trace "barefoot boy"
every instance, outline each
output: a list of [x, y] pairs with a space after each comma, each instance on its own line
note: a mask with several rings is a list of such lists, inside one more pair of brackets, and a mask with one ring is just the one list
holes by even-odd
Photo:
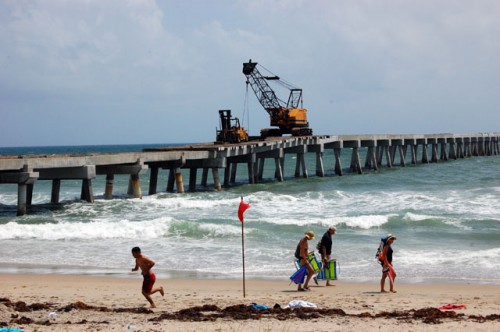
[[132, 271], [136, 271], [140, 268], [144, 279], [142, 287], [142, 293], [151, 305], [152, 308], [157, 308], [151, 297], [151, 295], [159, 291], [163, 297], [164, 293], [163, 287], [153, 289], [153, 286], [156, 280], [156, 276], [151, 270], [156, 263], [144, 255], [142, 255], [139, 247], [133, 247], [132, 250], [132, 255], [136, 260], [136, 264]]

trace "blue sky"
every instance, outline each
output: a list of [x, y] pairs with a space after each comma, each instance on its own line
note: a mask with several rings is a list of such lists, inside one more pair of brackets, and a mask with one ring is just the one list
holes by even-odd
[[[249, 90], [248, 109], [244, 114], [246, 88], [241, 64], [251, 59], [304, 90], [304, 102], [314, 134], [334, 134], [477, 133], [499, 131], [500, 115], [500, 2], [495, 0], [406, 0], [349, 1], [327, 0], [218, 0], [208, 1], [88, 0], [84, 1], [54, 0], [1, 0], [0, 5], [0, 146], [80, 145], [103, 144], [191, 143], [214, 141], [218, 122], [218, 109], [231, 109], [253, 136], [269, 125], [269, 117]], [[278, 94], [286, 99], [288, 92], [277, 89]]]

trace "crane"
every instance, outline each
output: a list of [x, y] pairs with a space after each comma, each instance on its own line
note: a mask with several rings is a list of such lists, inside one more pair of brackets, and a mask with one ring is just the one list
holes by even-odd
[[[247, 78], [246, 82], [247, 86], [250, 85], [260, 103], [270, 116], [270, 125], [279, 128], [266, 128], [261, 130], [261, 137], [277, 136], [281, 136], [285, 134], [290, 134], [293, 136], [311, 136], [312, 132], [307, 119], [307, 109], [302, 107], [302, 89], [294, 87], [289, 84], [284, 82], [277, 76], [263, 76], [257, 68], [257, 62], [252, 62], [251, 59], [247, 63], [243, 63], [243, 73]], [[290, 92], [286, 103], [277, 97], [273, 89], [269, 86], [268, 81], [275, 81], [285, 86]]]

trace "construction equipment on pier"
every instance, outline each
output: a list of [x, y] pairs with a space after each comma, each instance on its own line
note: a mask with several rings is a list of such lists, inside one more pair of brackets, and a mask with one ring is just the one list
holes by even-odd
[[[243, 73], [247, 78], [247, 95], [248, 93], [248, 85], [250, 85], [260, 103], [270, 116], [270, 125], [279, 128], [266, 128], [261, 130], [261, 137], [264, 138], [270, 136], [281, 136], [285, 134], [290, 134], [293, 136], [311, 136], [312, 132], [307, 119], [307, 109], [302, 107], [302, 89], [294, 87], [290, 84], [283, 81], [277, 76], [263, 76], [257, 68], [258, 63], [250, 61], [247, 63], [243, 63]], [[287, 103], [279, 99], [274, 91], [269, 85], [267, 81], [274, 81], [287, 88], [290, 92]]]
[[249, 141], [249, 137], [247, 133], [244, 128], [240, 126], [239, 118], [235, 117], [233, 118], [231, 115], [231, 110], [219, 110], [220, 122], [220, 129], [216, 133], [216, 142], [232, 143], [236, 143], [245, 142]]

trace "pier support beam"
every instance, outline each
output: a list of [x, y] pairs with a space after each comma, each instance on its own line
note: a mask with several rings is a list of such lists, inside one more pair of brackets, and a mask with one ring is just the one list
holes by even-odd
[[341, 176], [343, 175], [341, 164], [341, 148], [334, 148], [335, 163], [335, 167], [334, 167], [336, 175]]
[[463, 153], [465, 158], [471, 157], [471, 143], [470, 145], [471, 140], [470, 137], [464, 137], [463, 140], [464, 145], [464, 149]]
[[59, 195], [61, 180], [82, 180], [81, 195], [81, 199], [93, 204], [94, 199], [93, 196], [92, 181], [90, 181], [96, 177], [96, 165], [82, 165], [84, 166], [70, 167], [46, 168], [37, 169], [39, 176], [38, 180], [52, 180], [53, 186], [52, 184], [51, 201], [53, 203], [59, 203]]
[[284, 158], [277, 158], [279, 157], [275, 158], [275, 177], [279, 182], [283, 182], [284, 180], [282, 164], [283, 164]]
[[207, 186], [208, 176], [209, 168], [203, 168], [202, 173], [201, 185], [205, 187]]
[[27, 186], [27, 202], [26, 200], [27, 207], [30, 207], [32, 204], [32, 197], [33, 193], [34, 183], [28, 183]]
[[238, 163], [237, 162], [233, 162], [232, 164], [231, 162], [231, 174], [230, 181], [231, 183], [235, 183], [236, 181], [237, 167]]
[[205, 186], [207, 185], [207, 181], [209, 169], [212, 169], [212, 175], [216, 174], [215, 175], [214, 180], [214, 184], [215, 190], [220, 190], [220, 182], [218, 174], [218, 170], [214, 173], [213, 169], [226, 168], [227, 164], [226, 157], [220, 156], [215, 156], [210, 158], [195, 160], [186, 160], [183, 166], [183, 168], [189, 169], [190, 174], [189, 183], [189, 192], [195, 192], [196, 190], [197, 172], [198, 168], [203, 170], [202, 176], [201, 185]]
[[140, 179], [138, 174], [131, 174], [129, 178], [129, 183], [128, 190], [127, 194], [134, 198], [138, 198], [142, 199], [142, 194], [140, 184]]
[[479, 156], [478, 147], [478, 138], [476, 137], [471, 137], [471, 156]]
[[[112, 199], [113, 197], [114, 175], [129, 175], [129, 181], [127, 193], [130, 197], [137, 198], [142, 198], [142, 194], [140, 186], [140, 174], [146, 173], [149, 167], [140, 160], [137, 160], [137, 162], [128, 164], [104, 165], [96, 166], [96, 174], [102, 175], [106, 175], [106, 186], [104, 195], [105, 199]], [[151, 181], [149, 185], [149, 192], [151, 193], [153, 186], [156, 193], [156, 182], [158, 171], [156, 166], [156, 172], [152, 171]]]
[[218, 169], [218, 168], [213, 167], [215, 168], [212, 168], [212, 173], [214, 184], [214, 189], [217, 191], [221, 191], [221, 186]]
[[428, 144], [431, 144], [431, 162], [436, 163], [438, 162], [438, 146], [437, 139], [433, 138], [428, 138], [427, 141]]
[[224, 170], [224, 174], [223, 187], [225, 188], [229, 187], [230, 179], [231, 166], [232, 164], [228, 162], [228, 163], [225, 169]]
[[465, 156], [464, 155], [464, 146], [463, 139], [461, 138], [457, 138], [456, 141], [456, 158], [461, 158], [462, 160]]
[[316, 144], [314, 145], [310, 145], [307, 147], [307, 151], [310, 152], [315, 152], [316, 154], [316, 176], [323, 177], [324, 177], [325, 173], [324, 172], [323, 158], [324, 146], [323, 144]]
[[350, 169], [351, 171], [356, 172], [359, 174], [362, 174], [362, 170], [358, 151], [358, 148], [362, 146], [360, 140], [347, 140], [343, 142], [343, 147], [346, 148], [352, 148], [351, 156]]
[[195, 192], [196, 190], [196, 184], [197, 172], [197, 168], [190, 168], [189, 171], [189, 182], [188, 189], [189, 187], [189, 192]]
[[51, 201], [52, 204], [56, 204], [59, 203], [59, 197], [61, 180], [59, 179], [56, 179], [52, 180]]
[[234, 184], [236, 180], [237, 164], [242, 163], [247, 164], [248, 178], [248, 184], [255, 184], [257, 181], [257, 171], [256, 167], [257, 161], [257, 154], [251, 150], [247, 154], [233, 157], [228, 157], [224, 160], [224, 164], [219, 167], [226, 168], [226, 165], [231, 165], [230, 170], [231, 173], [230, 178], [230, 182]]
[[104, 198], [107, 200], [112, 199], [113, 195], [114, 176], [114, 174], [107, 174], [106, 176], [106, 180]]
[[455, 138], [448, 138], [447, 140], [447, 144], [449, 144], [448, 157], [448, 159], [452, 159], [456, 160], [457, 158], [457, 154], [456, 143]]
[[367, 148], [367, 152], [365, 162], [365, 168], [367, 169], [371, 169], [378, 170], [378, 167], [376, 158], [375, 149], [377, 147], [372, 146], [370, 146]]
[[482, 137], [477, 137], [477, 156], [484, 156], [484, 138]]
[[27, 185], [24, 183], [19, 183], [18, 186], [18, 195], [17, 212], [17, 216], [21, 216], [26, 214], [27, 212]]
[[491, 146], [491, 142], [490, 137], [484, 137], [484, 155], [486, 156], [490, 156], [492, 155]]
[[416, 165], [417, 163], [416, 149], [417, 145], [417, 140], [413, 138], [409, 139], [404, 139], [404, 157], [406, 160], [406, 153], [408, 149], [409, 148], [411, 156], [411, 164]]
[[362, 174], [362, 169], [359, 156], [358, 148], [352, 148], [351, 161], [350, 169], [354, 172], [355, 170], [358, 174]]
[[398, 153], [400, 161], [400, 166], [402, 167], [406, 167], [405, 155], [403, 152], [403, 140], [401, 139], [391, 139], [391, 151], [392, 149], [391, 155], [392, 165], [393, 163], [394, 165], [396, 152]]
[[256, 177], [255, 166], [256, 162], [252, 159], [251, 161], [247, 162], [248, 179], [248, 183], [250, 184], [254, 184], [258, 182]]
[[448, 156], [446, 151], [447, 145], [446, 139], [443, 138], [437, 139], [440, 146], [440, 160], [446, 161], [448, 160]]
[[279, 148], [274, 150], [263, 152], [257, 153], [258, 165], [258, 170], [257, 177], [258, 181], [262, 180], [264, 176], [265, 163], [265, 159], [269, 158], [273, 158], [275, 163], [274, 179], [279, 181], [283, 181], [282, 161], [284, 158], [284, 153], [283, 148]]
[[84, 200], [90, 203], [94, 203], [92, 181], [91, 179], [84, 179], [82, 180], [81, 195], [81, 200]]
[[296, 161], [294, 177], [300, 177], [302, 171], [302, 177], [304, 178], [308, 178], [308, 172], [304, 156], [308, 151], [307, 149], [307, 145], [299, 145], [294, 147], [285, 149], [285, 153], [296, 153]]
[[166, 192], [172, 193], [174, 192], [175, 178], [175, 169], [170, 169], [168, 174], [168, 178], [167, 183]]
[[39, 176], [39, 172], [34, 172], [32, 166], [25, 164], [20, 171], [6, 172], [0, 172], [0, 183], [6, 183], [17, 184], [18, 188], [17, 199], [17, 216], [21, 216], [27, 214], [27, 208], [30, 204], [33, 187], [33, 183], [37, 180]]
[[258, 169], [257, 178], [259, 182], [263, 179], [263, 175], [265, 163], [265, 158], [261, 157], [259, 157], [257, 162], [258, 166]]
[[381, 139], [377, 140], [377, 149], [376, 147], [377, 160], [378, 166], [382, 166], [382, 162], [384, 155], [385, 155], [387, 167], [392, 168], [393, 163], [391, 153], [389, 147], [390, 149], [390, 140], [388, 139]]
[[365, 169], [372, 169], [376, 170], [378, 169], [376, 153], [375, 154], [376, 147], [377, 145], [375, 140], [362, 140], [361, 142], [361, 146], [363, 147], [367, 147], [367, 151], [365, 161]]
[[175, 172], [175, 184], [176, 182], [177, 193], [184, 193], [184, 187], [183, 182], [182, 173], [180, 168], [176, 168], [174, 172]]
[[422, 157], [421, 161], [423, 164], [427, 164], [429, 163], [428, 159], [427, 146], [428, 146], [427, 139], [423, 138], [424, 139], [417, 139], [417, 143], [418, 145], [422, 145]]
[[158, 177], [159, 167], [155, 166], [151, 167], [150, 168], [150, 178], [148, 194], [151, 195], [152, 195], [156, 194], [157, 190]]

